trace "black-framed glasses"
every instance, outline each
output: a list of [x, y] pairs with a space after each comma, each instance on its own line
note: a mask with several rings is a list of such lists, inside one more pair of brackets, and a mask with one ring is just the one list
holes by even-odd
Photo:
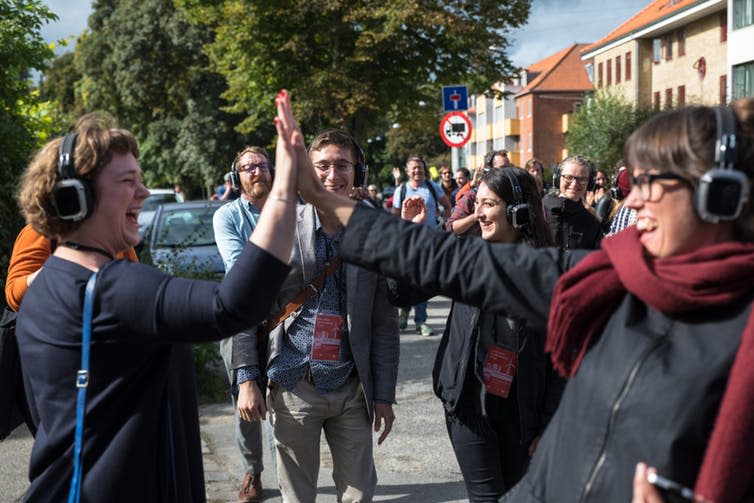
[[340, 159], [332, 162], [326, 161], [319, 161], [314, 163], [314, 168], [318, 171], [323, 173], [329, 171], [333, 167], [337, 173], [347, 174], [354, 170], [354, 163], [344, 159]]
[[252, 163], [243, 165], [238, 168], [238, 172], [251, 172], [257, 170], [261, 172], [265, 172], [270, 170], [270, 163], [266, 162], [259, 163]]
[[[642, 173], [636, 176], [630, 176], [630, 180], [631, 190], [637, 187], [643, 201], [653, 201], [653, 192], [652, 188], [656, 181], [661, 180], [677, 180], [687, 182], [684, 178], [674, 173], [668, 172], [664, 172], [660, 173]], [[659, 197], [660, 192], [655, 192], [654, 196]]]
[[565, 174], [561, 175], [562, 179], [567, 183], [565, 184], [569, 184], [575, 181], [580, 185], [584, 185], [588, 182], [588, 177], [580, 176], [576, 176], [568, 174]]

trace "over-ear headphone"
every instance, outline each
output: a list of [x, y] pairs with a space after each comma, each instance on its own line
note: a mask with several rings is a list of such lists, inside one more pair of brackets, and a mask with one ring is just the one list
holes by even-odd
[[511, 183], [514, 201], [507, 205], [506, 215], [509, 223], [516, 229], [522, 229], [529, 225], [531, 221], [531, 215], [529, 206], [525, 201], [522, 188], [519, 182], [518, 176], [513, 168], [502, 168], [502, 172], [506, 175]]
[[[366, 185], [368, 180], [369, 168], [366, 162], [365, 153], [358, 144], [354, 140], [353, 144], [357, 153], [357, 158], [355, 168], [354, 187], [362, 187]], [[425, 167], [426, 170], [426, 164]]]
[[728, 107], [714, 107], [717, 127], [717, 139], [715, 145], [714, 159], [715, 167], [703, 174], [698, 183], [694, 197], [694, 206], [700, 218], [705, 221], [715, 223], [722, 221], [733, 221], [739, 217], [743, 208], [749, 197], [749, 182], [746, 176], [742, 171], [734, 169], [736, 149], [735, 118], [733, 113]]
[[589, 171], [587, 185], [587, 191], [592, 191], [595, 189], [596, 167], [587, 157], [580, 155], [573, 155], [566, 157], [560, 164], [552, 166], [553, 178], [553, 186], [556, 190], [560, 191], [560, 179], [563, 166], [571, 162], [581, 165], [586, 165]]
[[[231, 165], [230, 175], [230, 179], [231, 185], [234, 190], [238, 191], [242, 190], [242, 187], [240, 179], [240, 175], [237, 163], [241, 155], [236, 155]], [[274, 167], [271, 162], [269, 170], [271, 177], [271, 181], [274, 181]], [[242, 152], [245, 153], [249, 151], [248, 147]]]
[[312, 142], [306, 150], [311, 153], [313, 145], [317, 144], [317, 150], [329, 144], [338, 145], [347, 145], [352, 147], [356, 155], [354, 183], [354, 187], [362, 187], [366, 185], [368, 181], [369, 168], [366, 162], [366, 157], [364, 152], [354, 137], [347, 131], [337, 128], [329, 128], [316, 133]]
[[60, 179], [55, 185], [52, 192], [52, 204], [61, 220], [76, 222], [83, 220], [89, 216], [93, 208], [94, 199], [92, 187], [90, 181], [77, 177], [74, 166], [74, 158], [73, 154], [78, 133], [70, 133], [64, 137], [59, 149], [58, 166], [58, 172]]

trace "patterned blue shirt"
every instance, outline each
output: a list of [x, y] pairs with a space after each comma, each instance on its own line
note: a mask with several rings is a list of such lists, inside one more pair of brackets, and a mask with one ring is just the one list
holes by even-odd
[[[281, 352], [269, 363], [268, 378], [291, 391], [311, 368], [311, 378], [316, 389], [321, 393], [325, 393], [337, 390], [346, 383], [354, 369], [354, 365], [344, 316], [346, 303], [345, 270], [343, 264], [327, 277], [322, 288], [305, 302], [300, 313], [288, 329]], [[344, 320], [341, 336], [340, 355], [339, 361], [311, 361], [311, 354], [314, 328], [317, 313], [340, 315]], [[324, 231], [317, 216], [315, 236], [316, 275], [320, 274], [337, 254], [337, 250], [343, 231], [330, 238]], [[260, 373], [254, 366], [239, 370], [237, 383], [256, 378]]]

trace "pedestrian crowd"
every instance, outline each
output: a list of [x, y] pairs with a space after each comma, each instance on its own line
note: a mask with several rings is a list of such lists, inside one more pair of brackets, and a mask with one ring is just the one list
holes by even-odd
[[8, 271], [3, 343], [14, 326], [25, 394], [17, 397], [18, 415], [36, 436], [30, 460], [27, 501], [205, 501], [191, 343], [218, 340], [235, 411], [235, 437], [244, 470], [238, 502], [262, 501], [263, 437], [271, 433], [277, 479], [283, 502], [316, 501], [322, 432], [332, 455], [334, 482], [339, 502], [372, 501], [379, 483], [372, 448], [388, 439], [394, 425], [400, 339], [413, 307], [415, 333], [434, 336], [427, 322], [427, 299], [441, 294], [454, 300], [437, 350], [432, 379], [470, 501], [538, 502], [605, 501], [661, 502], [674, 487], [689, 501], [721, 503], [754, 500], [754, 314], [754, 213], [748, 195], [754, 172], [754, 99], [739, 100], [726, 107], [689, 106], [662, 112], [637, 129], [626, 142], [624, 158], [609, 171], [582, 155], [570, 155], [553, 167], [552, 185], [544, 178], [544, 162], [534, 157], [518, 168], [506, 150], [491, 150], [476, 169], [439, 167], [435, 182], [425, 159], [416, 153], [393, 171], [394, 191], [389, 204], [370, 181], [366, 157], [353, 134], [335, 127], [316, 132], [308, 146], [292, 112], [289, 93], [277, 95], [275, 163], [264, 148], [247, 145], [235, 157], [217, 199], [229, 200], [214, 213], [214, 234], [226, 271], [221, 282], [174, 277], [137, 261], [138, 215], [146, 196], [135, 137], [100, 113], [82, 116], [71, 133], [48, 142], [24, 171], [17, 198], [27, 224], [17, 238]]

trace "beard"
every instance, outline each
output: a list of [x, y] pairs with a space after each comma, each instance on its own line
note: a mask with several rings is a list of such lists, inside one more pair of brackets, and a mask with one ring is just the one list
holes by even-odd
[[260, 199], [266, 197], [270, 193], [271, 187], [271, 182], [262, 178], [258, 178], [253, 180], [248, 180], [248, 183], [243, 183], [243, 190], [246, 195], [253, 199]]

